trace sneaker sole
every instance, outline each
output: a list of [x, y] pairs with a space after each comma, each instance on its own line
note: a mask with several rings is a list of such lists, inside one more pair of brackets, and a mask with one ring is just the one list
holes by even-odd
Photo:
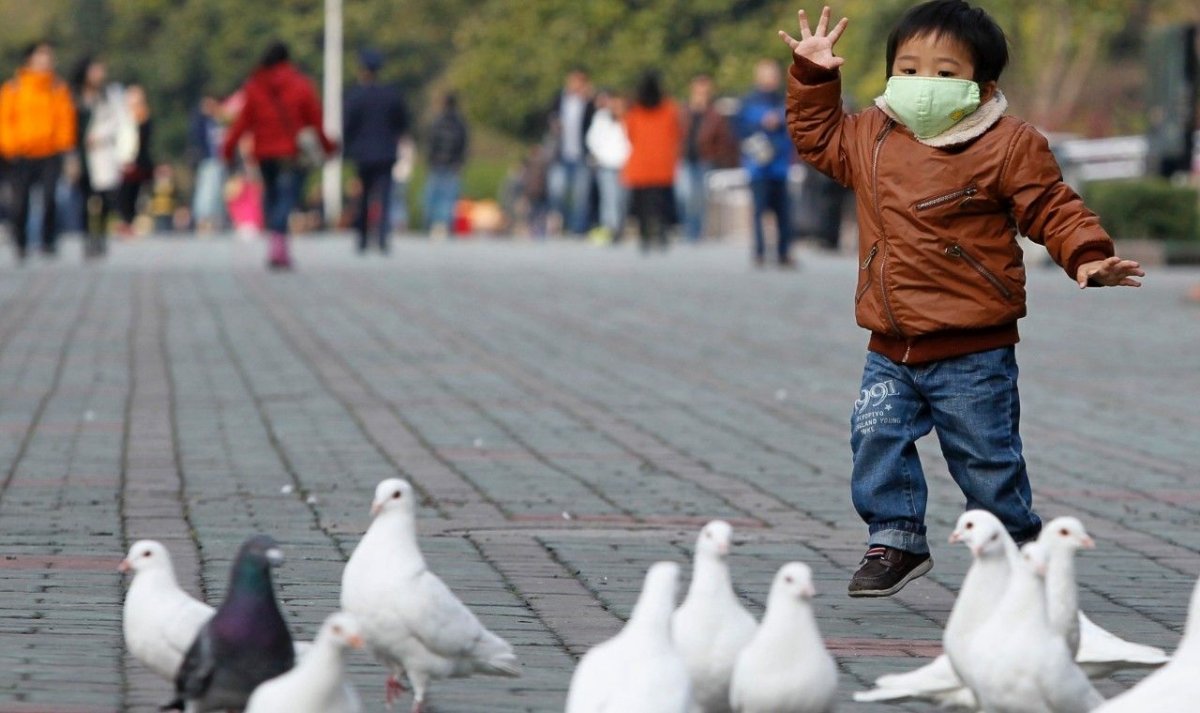
[[888, 597], [898, 592], [912, 581], [928, 573], [933, 568], [933, 560], [930, 558], [910, 571], [906, 576], [890, 588], [874, 590], [854, 590], [848, 591], [848, 595], [853, 598], [857, 598]]

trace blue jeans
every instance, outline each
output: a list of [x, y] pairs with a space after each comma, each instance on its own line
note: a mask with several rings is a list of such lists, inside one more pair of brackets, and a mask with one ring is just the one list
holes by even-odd
[[567, 231], [580, 236], [588, 231], [590, 219], [590, 194], [592, 177], [590, 168], [583, 160], [575, 161], [560, 160], [552, 166], [548, 179], [551, 208], [562, 217], [564, 226]]
[[788, 261], [792, 234], [787, 179], [760, 178], [752, 180], [750, 185], [753, 199], [753, 208], [754, 249], [756, 258], [763, 258], [766, 250], [763, 221], [764, 212], [769, 211], [775, 215], [778, 232], [777, 257], [781, 262]]
[[685, 237], [690, 242], [697, 242], [703, 237], [705, 216], [707, 207], [707, 176], [712, 167], [707, 162], [699, 161], [684, 161], [678, 166], [676, 184], [676, 196], [679, 206], [679, 214], [682, 218]]
[[620, 181], [620, 173], [619, 169], [597, 168], [596, 177], [599, 194], [601, 224], [610, 234], [614, 241], [619, 241], [625, 224], [627, 199], [626, 190]]
[[1019, 433], [1020, 408], [1014, 347], [1007, 347], [915, 366], [900, 365], [878, 354], [868, 353], [860, 394], [851, 417], [851, 445], [853, 453], [852, 498], [856, 510], [870, 528], [869, 546], [882, 545], [919, 554], [927, 553], [925, 514], [928, 491], [915, 442], [935, 429], [951, 475], [965, 496], [967, 509], [983, 509], [995, 514], [1018, 541], [1038, 534], [1042, 523], [1031, 507], [1032, 495]]
[[455, 206], [459, 198], [461, 181], [459, 173], [456, 169], [432, 169], [428, 175], [425, 187], [425, 200], [424, 205], [426, 224], [429, 229], [437, 224], [453, 230]]
[[268, 231], [283, 235], [287, 235], [290, 215], [300, 203], [306, 173], [292, 162], [272, 159], [264, 159], [259, 163], [264, 185], [264, 220]]

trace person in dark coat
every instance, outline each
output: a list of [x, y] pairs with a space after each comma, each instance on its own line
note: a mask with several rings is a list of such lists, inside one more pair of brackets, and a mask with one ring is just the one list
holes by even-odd
[[266, 50], [257, 68], [244, 85], [244, 106], [227, 133], [222, 149], [222, 156], [226, 163], [230, 162], [242, 136], [248, 133], [254, 137], [254, 157], [259, 163], [264, 185], [264, 213], [270, 240], [268, 268], [285, 271], [292, 266], [287, 238], [290, 214], [299, 204], [305, 180], [305, 168], [300, 159], [307, 137], [313, 137], [326, 157], [335, 150], [334, 143], [323, 133], [321, 108], [313, 82], [290, 62], [290, 52], [285, 44], [276, 42]]
[[380, 207], [378, 215], [378, 244], [381, 251], [387, 253], [392, 193], [392, 171], [397, 159], [399, 142], [409, 130], [408, 111], [397, 87], [380, 83], [377, 76], [383, 62], [382, 54], [370, 49], [360, 52], [359, 83], [347, 93], [344, 111], [345, 155], [355, 163], [362, 187], [357, 217], [358, 251], [365, 254], [369, 246], [370, 205], [377, 196]]
[[429, 168], [425, 191], [425, 212], [426, 222], [432, 235], [441, 236], [447, 234], [453, 226], [454, 209], [459, 197], [461, 182], [460, 173], [465, 163], [469, 139], [467, 126], [458, 109], [457, 97], [452, 92], [444, 97], [441, 111], [428, 128], [427, 137], [427, 161]]

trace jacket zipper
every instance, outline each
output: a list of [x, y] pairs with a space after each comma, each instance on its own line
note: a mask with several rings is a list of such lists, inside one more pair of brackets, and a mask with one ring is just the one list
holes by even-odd
[[955, 243], [945, 249], [947, 255], [964, 260], [969, 265], [984, 278], [998, 291], [1002, 294], [1005, 299], [1012, 299], [1012, 290], [1007, 286], [995, 275], [984, 266], [981, 262], [968, 252], [960, 245], [960, 244]]
[[867, 256], [861, 263], [861, 270], [867, 273], [863, 287], [857, 293], [855, 299], [856, 304], [860, 301], [870, 287], [870, 279], [869, 266], [878, 251], [879, 246], [877, 242], [872, 247]]
[[972, 199], [978, 192], [978, 187], [970, 186], [951, 193], [922, 201], [916, 204], [915, 208], [919, 211], [935, 207], [957, 200], [961, 199], [960, 206]]
[[880, 266], [880, 283], [882, 299], [886, 314], [893, 329], [897, 336], [905, 338], [904, 332], [898, 324], [888, 298], [885, 273], [889, 248], [886, 230], [884, 228], [881, 207], [879, 201], [878, 170], [879, 158], [884, 142], [895, 126], [895, 122], [890, 120], [877, 137], [872, 158], [872, 185], [875, 210], [885, 248], [884, 253]]

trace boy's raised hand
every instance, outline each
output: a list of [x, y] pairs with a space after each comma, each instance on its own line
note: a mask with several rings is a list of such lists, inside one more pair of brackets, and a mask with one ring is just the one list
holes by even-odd
[[848, 25], [848, 18], [843, 17], [831, 30], [829, 24], [831, 12], [829, 6], [824, 6], [815, 31], [811, 30], [805, 10], [800, 10], [798, 14], [801, 39], [797, 40], [782, 30], [778, 34], [797, 57], [802, 57], [813, 63], [830, 70], [839, 68], [845, 62], [845, 58], [834, 56], [833, 51], [834, 46]]
[[1093, 261], [1081, 264], [1077, 270], [1077, 281], [1081, 289], [1086, 288], [1091, 281], [1103, 286], [1125, 286], [1138, 287], [1142, 284], [1133, 277], [1145, 277], [1145, 273], [1138, 262], [1130, 260], [1124, 260], [1116, 256], [1101, 260]]

